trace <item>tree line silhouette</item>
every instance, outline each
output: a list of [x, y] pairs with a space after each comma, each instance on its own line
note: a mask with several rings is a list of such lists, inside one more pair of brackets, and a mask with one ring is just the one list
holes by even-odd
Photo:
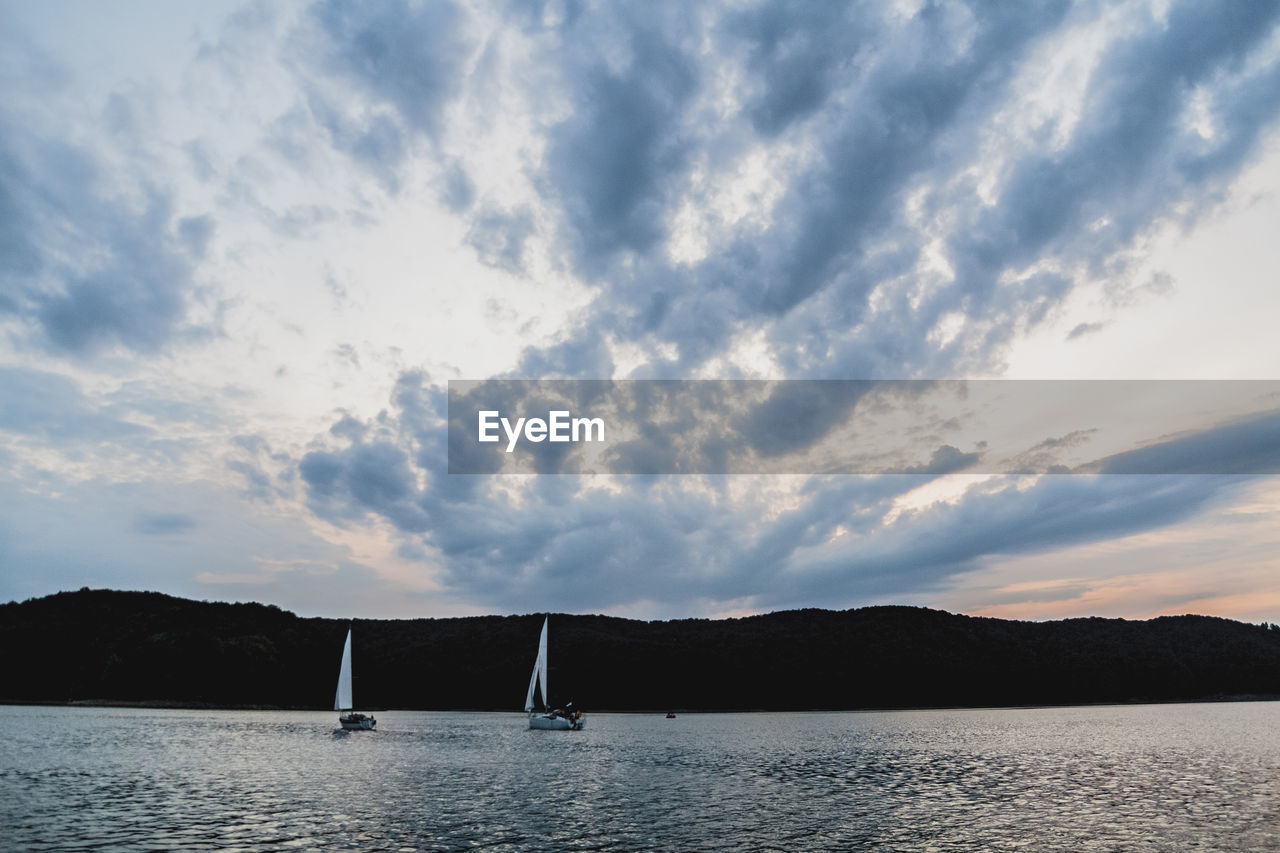
[[[1280, 697], [1280, 628], [1201, 616], [1162, 617], [1145, 621], [1093, 618], [1027, 622], [965, 616], [921, 608], [890, 606], [841, 611], [805, 609], [734, 619], [653, 621], [552, 614], [550, 634], [550, 700], [592, 710], [776, 710], [1060, 704]], [[435, 619], [389, 620], [302, 618], [271, 605], [200, 602], [155, 593], [84, 589], [0, 606], [6, 676], [0, 680], [0, 702], [113, 702], [221, 707], [330, 708], [346, 627], [354, 625], [355, 702], [361, 709], [519, 709], [523, 703], [543, 614]]]

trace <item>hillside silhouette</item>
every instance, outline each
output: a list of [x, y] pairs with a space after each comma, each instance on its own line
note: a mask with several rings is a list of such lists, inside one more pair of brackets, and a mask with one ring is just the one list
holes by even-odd
[[[552, 614], [549, 679], [555, 704], [573, 700], [585, 710], [774, 710], [1016, 705], [1199, 700], [1251, 696], [1280, 697], [1280, 628], [1201, 616], [1162, 617], [1146, 621], [1092, 618], [1037, 623], [973, 617], [914, 607], [871, 607], [845, 611], [805, 609], [734, 619], [653, 621]], [[522, 706], [544, 614], [403, 620], [302, 618], [271, 605], [200, 602], [154, 593], [83, 589], [0, 606], [0, 638], [6, 651], [0, 702], [114, 702], [229, 707], [330, 708], [346, 627], [354, 625], [355, 696], [361, 709], [518, 709]]]

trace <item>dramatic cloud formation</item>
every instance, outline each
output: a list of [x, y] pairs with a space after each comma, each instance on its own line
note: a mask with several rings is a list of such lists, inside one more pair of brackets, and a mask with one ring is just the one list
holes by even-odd
[[[1086, 602], [1127, 573], [1154, 578], [1172, 543], [1200, 530], [1202, 571], [1233, 591], [1216, 598], [1196, 584], [1124, 598], [1127, 615], [1144, 616], [1210, 600], [1221, 614], [1280, 621], [1257, 561], [1278, 559], [1258, 533], [1226, 545], [1205, 519], [1268, 516], [1280, 400], [1196, 398], [1162, 418], [1137, 394], [1106, 420], [1050, 393], [1030, 411], [978, 394], [897, 423], [861, 384], [833, 396], [790, 382], [753, 401], [655, 384], [608, 405], [663, 413], [610, 446], [611, 471], [733, 471], [732, 463], [821, 459], [822, 442], [869, 440], [857, 417], [910, 445], [883, 476], [597, 474], [563, 444], [526, 455], [538, 475], [450, 474], [450, 464], [493, 473], [504, 463], [481, 453], [450, 458], [449, 379], [544, 379], [1273, 379], [1280, 350], [1269, 324], [1280, 306], [1269, 272], [1280, 260], [1270, 229], [1280, 209], [1280, 7], [1264, 3], [985, 2], [648, 4], [386, 2], [214, 3], [191, 9], [6, 6], [0, 19], [0, 561], [0, 596], [31, 595], [86, 583], [266, 600], [316, 613], [380, 615], [575, 609], [663, 617], [892, 601], [1039, 616], [1044, 600]], [[1106, 547], [1137, 549], [1126, 568], [1099, 556]], [[511, 407], [547, 405], [503, 384]], [[1063, 567], [1068, 553], [1109, 568]], [[974, 476], [976, 470], [1077, 474]], [[725, 432], [707, 432], [707, 413], [721, 413]], [[95, 550], [72, 543], [82, 531], [100, 539]]]

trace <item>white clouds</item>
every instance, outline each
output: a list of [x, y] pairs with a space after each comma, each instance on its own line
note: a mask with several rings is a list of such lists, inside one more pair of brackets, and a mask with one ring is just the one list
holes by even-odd
[[[1012, 345], [1008, 359], [1010, 377], [1033, 378], [1271, 378], [1280, 359], [1280, 343], [1270, 330], [1269, 318], [1280, 310], [1272, 273], [1280, 264], [1280, 249], [1271, 235], [1270, 223], [1280, 216], [1280, 162], [1273, 133], [1264, 143], [1265, 156], [1239, 175], [1230, 187], [1221, 188], [1222, 204], [1191, 227], [1177, 220], [1164, 224], [1143, 243], [1145, 257], [1123, 276], [1090, 282], [1074, 292], [1055, 321]], [[1063, 339], [1082, 324], [1088, 331], [1090, 346], [1062, 346]]]

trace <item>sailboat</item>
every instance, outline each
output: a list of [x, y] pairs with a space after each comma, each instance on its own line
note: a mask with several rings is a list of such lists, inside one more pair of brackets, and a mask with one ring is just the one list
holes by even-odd
[[[548, 667], [548, 616], [544, 619], [536, 657], [525, 703], [525, 710], [529, 715], [529, 728], [551, 730], [582, 730], [585, 726], [585, 718], [581, 711], [572, 710], [571, 702], [562, 709], [551, 710], [548, 701], [547, 673]], [[544, 711], [538, 712], [534, 710], [535, 687], [540, 687]]]
[[352, 690], [352, 630], [349, 626], [343, 650], [337, 687], [334, 710], [340, 711], [339, 722], [344, 730], [373, 730], [376, 725], [376, 720], [373, 716], [353, 711]]

